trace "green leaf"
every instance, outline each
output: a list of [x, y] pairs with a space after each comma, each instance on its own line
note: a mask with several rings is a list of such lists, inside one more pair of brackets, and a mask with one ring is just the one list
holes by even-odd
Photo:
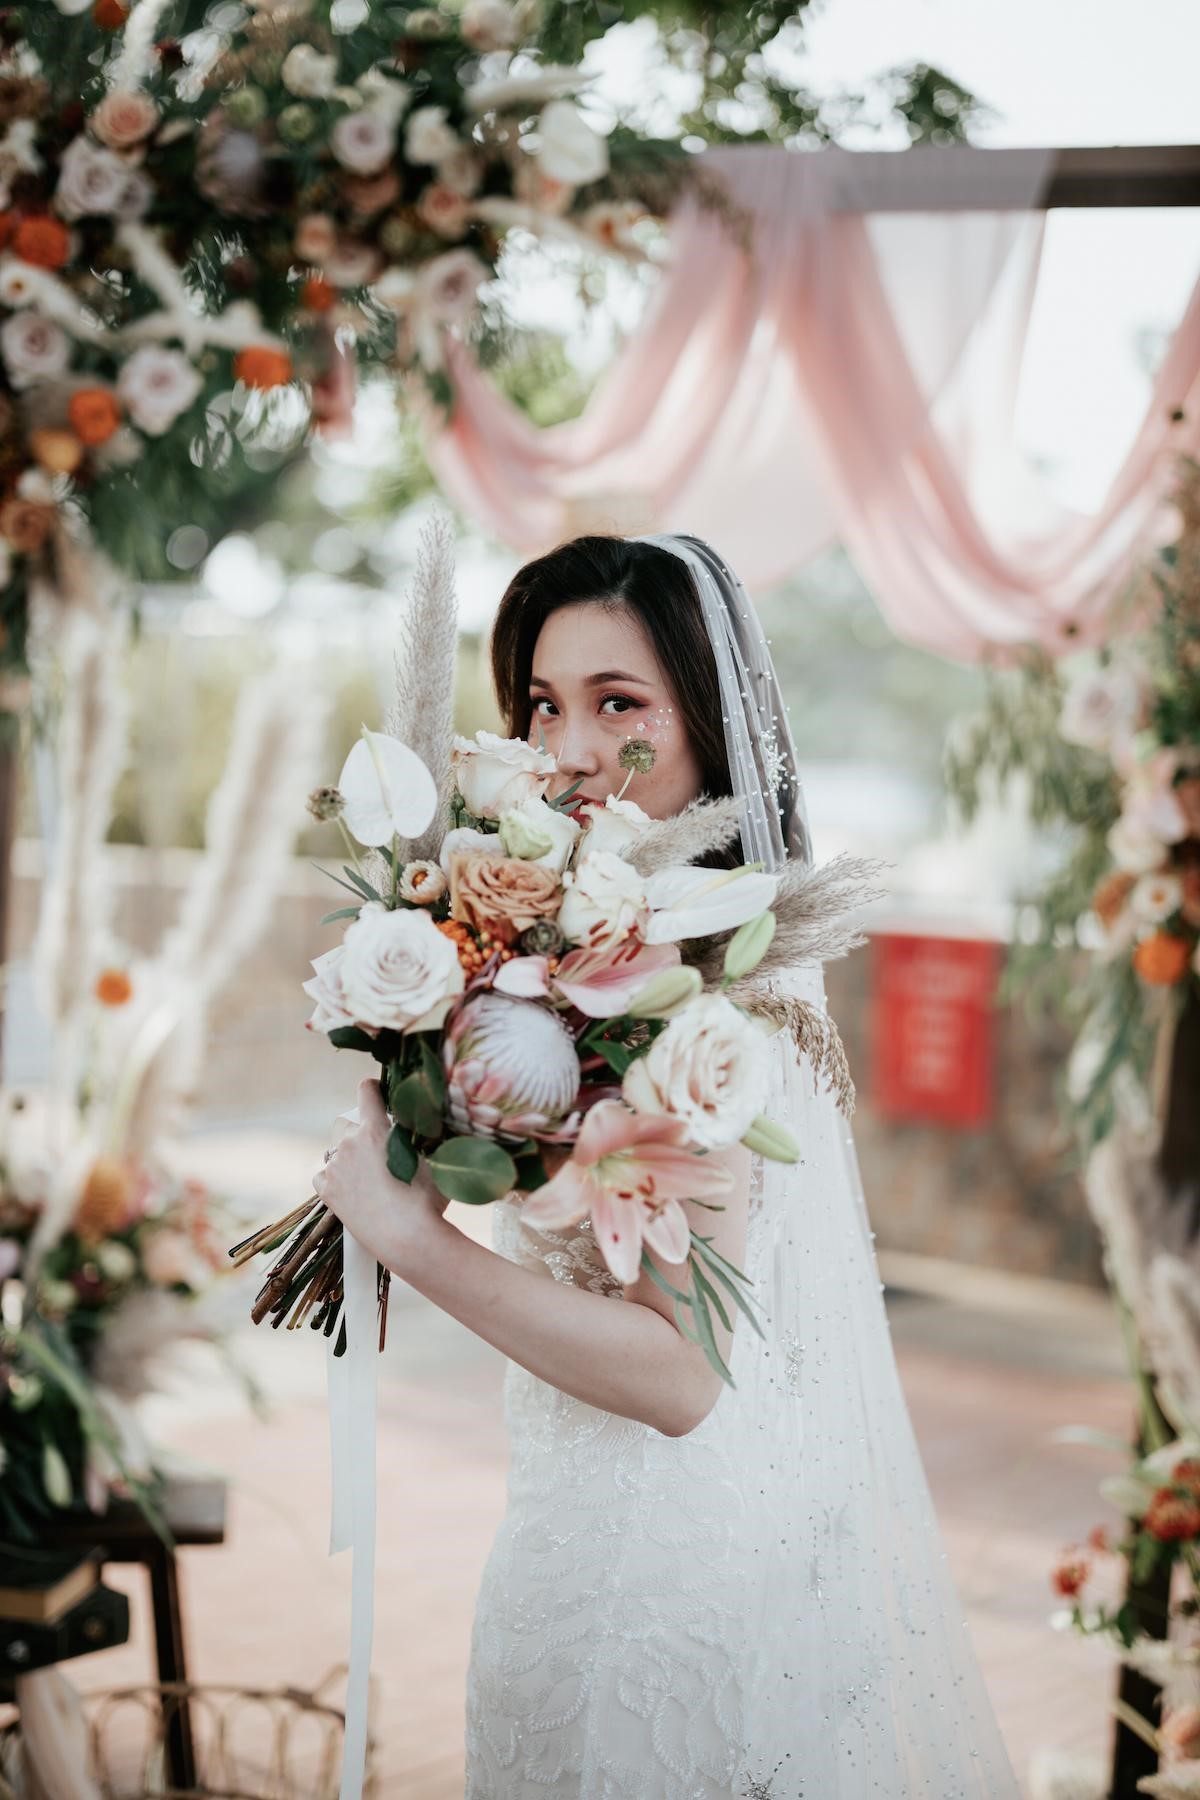
[[409, 1133], [401, 1124], [393, 1126], [388, 1138], [386, 1156], [388, 1170], [397, 1180], [407, 1183], [411, 1182], [416, 1173], [419, 1160]]
[[335, 1049], [350, 1049], [375, 1054], [377, 1040], [357, 1026], [336, 1027], [327, 1034]]
[[349, 918], [357, 919], [361, 911], [361, 906], [357, 906], [337, 909], [323, 916], [319, 923], [323, 925]]
[[695, 1328], [688, 1321], [687, 1314], [691, 1309], [691, 1302], [689, 1298], [686, 1306], [679, 1301], [675, 1302], [673, 1310], [676, 1326], [687, 1340], [695, 1344], [700, 1345], [700, 1338]]
[[311, 862], [311, 866], [348, 891], [356, 894], [359, 890], [351, 885], [340, 877], [316, 862]]
[[760, 1322], [748, 1298], [739, 1289], [727, 1271], [728, 1267], [693, 1232], [692, 1239], [694, 1253], [704, 1258], [715, 1280], [720, 1281], [728, 1296], [745, 1316], [751, 1327], [760, 1338], [765, 1338]]
[[733, 1386], [732, 1377], [717, 1348], [706, 1296], [695, 1280], [695, 1265], [691, 1264], [693, 1283], [692, 1292], [692, 1311], [700, 1344], [710, 1364], [726, 1384]]
[[693, 1279], [717, 1312], [725, 1329], [731, 1332], [733, 1328], [730, 1318], [716, 1290], [703, 1274], [698, 1263], [692, 1263]]
[[568, 788], [547, 803], [555, 810], [561, 810], [571, 799], [582, 785], [582, 776]]
[[418, 1137], [433, 1138], [440, 1135], [443, 1119], [440, 1095], [434, 1094], [423, 1070], [410, 1074], [390, 1088], [391, 1110], [400, 1124]]
[[658, 1287], [675, 1301], [690, 1305], [689, 1296], [669, 1282], [654, 1263], [648, 1251], [643, 1247], [641, 1262], [641, 1267], [651, 1278]]
[[344, 873], [356, 889], [368, 900], [381, 901], [383, 897], [373, 886], [362, 877], [349, 865], [342, 865]]
[[617, 1075], [623, 1076], [634, 1058], [629, 1049], [623, 1044], [600, 1038], [591, 1045], [592, 1050], [601, 1057]]
[[469, 1205], [487, 1204], [501, 1197], [517, 1186], [517, 1170], [512, 1158], [498, 1145], [487, 1140], [467, 1137], [455, 1137], [446, 1140], [431, 1153], [428, 1160], [435, 1184], [443, 1195]]
[[549, 1179], [540, 1151], [535, 1150], [515, 1155], [515, 1163], [517, 1171], [517, 1185], [524, 1193], [532, 1193], [545, 1184]]

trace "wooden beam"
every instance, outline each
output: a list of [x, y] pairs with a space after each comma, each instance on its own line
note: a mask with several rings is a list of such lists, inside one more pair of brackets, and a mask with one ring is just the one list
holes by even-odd
[[[1060, 150], [1042, 204], [1045, 209], [1099, 207], [1187, 207], [1200, 205], [1200, 145], [1135, 145]], [[1002, 157], [1003, 149], [991, 153]]]

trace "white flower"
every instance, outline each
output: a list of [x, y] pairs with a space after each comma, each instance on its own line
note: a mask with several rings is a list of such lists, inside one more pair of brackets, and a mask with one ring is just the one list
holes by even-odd
[[413, 271], [397, 265], [390, 265], [371, 285], [371, 293], [380, 304], [402, 313], [411, 302], [416, 290], [416, 277]]
[[766, 1041], [760, 1028], [720, 993], [701, 994], [669, 1022], [645, 1055], [630, 1064], [622, 1084], [623, 1098], [636, 1112], [667, 1115], [684, 1122], [692, 1145], [711, 1150], [738, 1142], [759, 1112], [766, 1081]]
[[141, 219], [148, 212], [155, 196], [154, 184], [145, 171], [139, 169], [131, 172], [113, 213], [114, 218], [122, 222]]
[[324, 259], [322, 272], [333, 285], [343, 288], [365, 285], [373, 280], [379, 269], [380, 255], [373, 245], [350, 237], [340, 238]]
[[1130, 829], [1158, 839], [1163, 844], [1173, 844], [1188, 836], [1187, 819], [1173, 786], [1173, 778], [1178, 760], [1177, 754], [1172, 748], [1158, 753], [1146, 763], [1136, 767], [1129, 780], [1123, 802], [1123, 818], [1129, 821]]
[[577, 221], [581, 229], [609, 249], [625, 254], [641, 254], [642, 249], [635, 228], [648, 217], [647, 209], [639, 202], [631, 200], [604, 200], [596, 203], [586, 209]]
[[475, 310], [478, 287], [489, 277], [485, 264], [472, 252], [466, 249], [449, 252], [432, 260], [421, 272], [417, 282], [416, 297], [418, 305], [439, 323], [451, 324], [466, 321]]
[[468, 811], [478, 818], [498, 818], [505, 810], [539, 798], [557, 767], [555, 758], [520, 739], [507, 739], [480, 729], [473, 740], [456, 734], [451, 753], [451, 767], [457, 788]]
[[647, 878], [647, 894], [653, 913], [645, 936], [648, 943], [667, 943], [731, 930], [764, 912], [773, 904], [779, 880], [772, 873], [738, 870], [717, 870], [686, 865], [660, 871]]
[[1164, 848], [1162, 840], [1141, 826], [1136, 819], [1122, 815], [1107, 833], [1106, 842], [1117, 868], [1128, 873], [1139, 875], [1157, 871], [1163, 862]]
[[0, 167], [7, 176], [17, 172], [37, 174], [44, 164], [36, 147], [37, 123], [34, 119], [16, 119], [9, 124], [0, 142]]
[[189, 1237], [184, 1232], [163, 1225], [144, 1232], [140, 1240], [142, 1266], [147, 1279], [156, 1286], [170, 1287], [180, 1283], [196, 1289], [206, 1285], [210, 1275]]
[[472, 214], [468, 201], [445, 184], [436, 181], [426, 185], [417, 203], [416, 212], [422, 223], [437, 235], [449, 240], [461, 239], [465, 234]]
[[509, 855], [534, 862], [561, 872], [567, 865], [582, 828], [572, 816], [537, 799], [506, 811], [500, 817], [500, 838]]
[[645, 882], [627, 861], [611, 853], [600, 851], [587, 858], [577, 869], [564, 874], [564, 896], [558, 922], [568, 941], [596, 950], [614, 947], [632, 936], [643, 936], [650, 917]]
[[370, 847], [388, 844], [394, 836], [409, 838], [419, 836], [430, 823], [437, 807], [437, 787], [423, 760], [405, 744], [387, 734], [370, 731], [364, 725], [361, 737], [349, 752], [336, 784], [345, 802], [342, 817], [347, 828], [357, 841]]
[[447, 122], [447, 109], [439, 104], [419, 108], [411, 114], [406, 125], [404, 145], [406, 160], [419, 164], [437, 164], [449, 158], [461, 148], [460, 138]]
[[1145, 923], [1160, 924], [1180, 907], [1183, 897], [1182, 880], [1172, 872], [1146, 873], [1136, 883], [1129, 895], [1129, 905], [1132, 912]]
[[618, 798], [610, 793], [602, 807], [594, 803], [586, 803], [578, 809], [588, 826], [579, 845], [578, 860], [581, 861], [599, 849], [623, 855], [653, 821], [636, 802]]
[[484, 52], [511, 48], [519, 42], [522, 28], [521, 13], [507, 0], [466, 0], [460, 16], [460, 28], [463, 39], [475, 49]]
[[366, 904], [345, 935], [339, 978], [346, 1005], [359, 1022], [381, 1029], [425, 1030], [440, 1026], [454, 999], [464, 990], [465, 978], [454, 943], [437, 928], [427, 912], [415, 910], [390, 911], [374, 902]]
[[13, 387], [21, 389], [41, 380], [52, 379], [62, 374], [69, 364], [71, 349], [70, 340], [58, 325], [29, 310], [13, 313], [0, 328], [0, 349]]
[[203, 383], [200, 375], [186, 355], [177, 349], [156, 345], [144, 345], [133, 352], [123, 366], [117, 381], [117, 391], [133, 423], [149, 436], [162, 436], [182, 413], [191, 406], [201, 391]]
[[440, 184], [461, 197], [470, 198], [478, 192], [482, 178], [482, 165], [480, 159], [468, 145], [460, 144], [449, 156], [441, 160], [436, 166], [437, 179]]
[[67, 16], [77, 16], [90, 9], [94, 0], [55, 0], [55, 4], [59, 12]]
[[1059, 718], [1059, 733], [1068, 742], [1107, 753], [1118, 739], [1126, 740], [1135, 728], [1142, 704], [1140, 687], [1133, 670], [1121, 665], [1111, 665], [1097, 671], [1091, 671], [1074, 681], [1065, 694]]
[[107, 1239], [95, 1247], [94, 1258], [106, 1279], [115, 1282], [129, 1281], [137, 1271], [137, 1258], [129, 1246], [121, 1240]]
[[441, 867], [448, 875], [451, 856], [459, 852], [490, 854], [501, 856], [505, 854], [503, 843], [497, 833], [487, 833], [467, 827], [456, 827], [447, 832], [439, 849], [438, 860]]
[[425, 859], [416, 859], [405, 864], [401, 872], [399, 887], [400, 896], [412, 904], [431, 905], [447, 892], [448, 884], [447, 876], [438, 863]]
[[29, 305], [38, 299], [45, 290], [46, 282], [43, 271], [9, 254], [0, 259], [0, 304], [13, 309]]
[[589, 125], [576, 105], [571, 100], [555, 99], [543, 108], [538, 121], [538, 159], [544, 171], [555, 179], [579, 186], [598, 180], [608, 172], [609, 154], [606, 140]]
[[326, 1033], [359, 1023], [349, 1009], [342, 989], [340, 974], [344, 950], [344, 943], [312, 960], [314, 976], [302, 984], [302, 990], [314, 1001], [314, 1010], [305, 1027], [314, 1032]]
[[553, 96], [576, 93], [597, 76], [584, 74], [578, 67], [548, 64], [534, 72], [476, 82], [465, 90], [464, 101], [469, 111], [481, 113], [548, 99]]
[[296, 97], [311, 99], [326, 99], [332, 94], [337, 81], [338, 61], [336, 54], [320, 54], [312, 45], [302, 42], [294, 45], [285, 58], [280, 73], [284, 86]]
[[365, 108], [360, 112], [348, 114], [338, 120], [330, 135], [330, 148], [339, 162], [356, 175], [367, 176], [376, 174], [393, 155], [396, 143], [396, 129], [394, 121], [381, 109]]
[[128, 164], [113, 151], [81, 135], [68, 145], [61, 158], [59, 179], [55, 197], [56, 206], [64, 218], [74, 220], [86, 215], [110, 215], [115, 212], [125, 191], [130, 172]]
[[411, 94], [409, 84], [386, 75], [379, 67], [373, 67], [360, 76], [356, 85], [358, 92], [367, 105], [384, 116], [395, 126], [410, 102]]

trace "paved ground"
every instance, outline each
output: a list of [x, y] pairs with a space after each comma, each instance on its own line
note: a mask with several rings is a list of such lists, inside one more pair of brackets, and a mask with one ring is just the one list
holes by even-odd
[[[891, 1257], [883, 1264], [897, 1355], [949, 1552], [1002, 1728], [1024, 1778], [1032, 1752], [1045, 1745], [1102, 1752], [1107, 1742], [1108, 1667], [1097, 1651], [1053, 1632], [1047, 1571], [1058, 1548], [1106, 1515], [1094, 1486], [1112, 1462], [1100, 1452], [1050, 1443], [1055, 1428], [1076, 1421], [1123, 1434], [1132, 1418], [1116, 1331], [1102, 1297], [1049, 1283], [979, 1275]], [[462, 1691], [473, 1591], [502, 1505], [505, 1450], [499, 1418], [500, 1357], [411, 1295], [392, 1315], [381, 1393], [376, 1651], [382, 1753], [378, 1800], [462, 1800]], [[156, 1433], [201, 1465], [226, 1472], [233, 1483], [228, 1546], [183, 1553], [183, 1576], [193, 1678], [312, 1686], [345, 1655], [348, 1640], [349, 1558], [328, 1558], [328, 1448], [322, 1342], [312, 1334], [246, 1330], [241, 1345], [275, 1399], [271, 1423], [257, 1422], [231, 1390], [197, 1362], [176, 1396], [153, 1403]], [[322, 1145], [292, 1133], [257, 1132], [194, 1139], [189, 1154], [198, 1170], [261, 1196], [264, 1211], [304, 1190]], [[138, 1573], [113, 1570], [110, 1578], [136, 1594], [131, 1645], [72, 1665], [80, 1686], [109, 1686], [150, 1675], [149, 1620]]]

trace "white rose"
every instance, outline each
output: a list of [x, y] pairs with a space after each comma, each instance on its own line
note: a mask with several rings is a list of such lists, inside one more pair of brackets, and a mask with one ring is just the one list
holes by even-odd
[[480, 729], [473, 740], [455, 735], [451, 756], [451, 766], [456, 786], [469, 812], [479, 818], [498, 818], [503, 811], [539, 798], [557, 767], [555, 758], [519, 739], [507, 739]]
[[356, 175], [367, 176], [377, 174], [394, 153], [396, 142], [396, 129], [393, 120], [381, 110], [366, 107], [360, 112], [348, 114], [338, 121], [330, 135], [330, 147], [340, 164]]
[[600, 850], [623, 855], [653, 821], [636, 802], [618, 798], [610, 793], [602, 807], [592, 802], [578, 808], [588, 824], [579, 846], [579, 861]]
[[41, 380], [52, 379], [62, 374], [69, 364], [71, 347], [69, 339], [58, 325], [29, 310], [24, 310], [11, 315], [0, 329], [0, 348], [12, 385], [19, 390]]
[[543, 171], [554, 179], [578, 186], [598, 180], [608, 172], [609, 154], [606, 140], [589, 125], [576, 105], [571, 100], [555, 99], [542, 109], [538, 122], [538, 159]]
[[336, 55], [319, 53], [308, 43], [297, 43], [287, 54], [281, 67], [281, 79], [290, 92], [300, 98], [317, 99], [328, 98], [333, 92], [337, 79], [338, 60]]
[[438, 854], [438, 860], [442, 869], [448, 874], [451, 856], [457, 852], [481, 853], [502, 856], [506, 853], [503, 844], [498, 834], [479, 831], [468, 827], [457, 827], [450, 830], [443, 839]]
[[314, 1001], [314, 1012], [306, 1023], [307, 1029], [323, 1033], [359, 1023], [348, 1008], [341, 985], [340, 972], [344, 951], [344, 943], [312, 960], [314, 976], [302, 984], [302, 990]]
[[460, 16], [460, 27], [463, 39], [475, 49], [482, 52], [511, 48], [518, 43], [521, 35], [521, 15], [509, 0], [466, 0]]
[[501, 816], [499, 836], [509, 854], [550, 868], [558, 872], [563, 871], [581, 834], [581, 827], [572, 816], [540, 800], [505, 810]]
[[577, 869], [564, 874], [565, 891], [558, 922], [568, 941], [596, 950], [614, 947], [631, 936], [642, 936], [649, 919], [649, 908], [643, 879], [624, 858], [600, 850], [585, 860]]
[[451, 157], [461, 146], [459, 136], [447, 122], [447, 111], [444, 106], [433, 105], [419, 108], [410, 115], [405, 132], [405, 157], [410, 162], [420, 164], [437, 164]]
[[418, 305], [427, 310], [432, 318], [442, 323], [462, 322], [471, 316], [475, 309], [478, 288], [489, 277], [486, 267], [473, 252], [464, 249], [452, 251], [435, 258], [425, 266], [418, 277], [415, 295]]
[[377, 67], [368, 70], [359, 78], [357, 84], [358, 95], [371, 109], [384, 115], [395, 127], [410, 101], [411, 92], [408, 84], [387, 75]]
[[1130, 669], [1119, 666], [1111, 666], [1088, 674], [1072, 683], [1065, 694], [1059, 718], [1059, 733], [1068, 742], [1107, 754], [1117, 740], [1126, 739], [1135, 728], [1141, 708], [1141, 694], [1138, 681]]
[[117, 383], [117, 391], [133, 423], [149, 436], [162, 436], [182, 413], [194, 403], [203, 385], [200, 375], [186, 356], [177, 349], [155, 345], [144, 345], [133, 352], [122, 367]]
[[1183, 901], [1183, 887], [1181, 879], [1172, 873], [1146, 873], [1136, 883], [1129, 895], [1129, 906], [1134, 915], [1145, 923], [1160, 924], [1178, 910]]
[[83, 135], [70, 142], [62, 156], [55, 200], [57, 208], [64, 218], [74, 220], [86, 215], [111, 215], [119, 205], [125, 192], [130, 173], [129, 165], [112, 150], [96, 144]]
[[454, 943], [438, 929], [426, 912], [404, 909], [393, 911], [369, 902], [345, 934], [339, 978], [347, 1007], [359, 1022], [378, 1028], [405, 1031], [429, 1029], [440, 1026], [454, 999], [463, 991], [465, 980]]
[[692, 1144], [709, 1150], [738, 1142], [759, 1112], [766, 1081], [766, 1040], [760, 1028], [721, 994], [701, 994], [670, 1021], [645, 1054], [630, 1065], [621, 1087], [626, 1103], [640, 1113], [665, 1114], [684, 1121]]

